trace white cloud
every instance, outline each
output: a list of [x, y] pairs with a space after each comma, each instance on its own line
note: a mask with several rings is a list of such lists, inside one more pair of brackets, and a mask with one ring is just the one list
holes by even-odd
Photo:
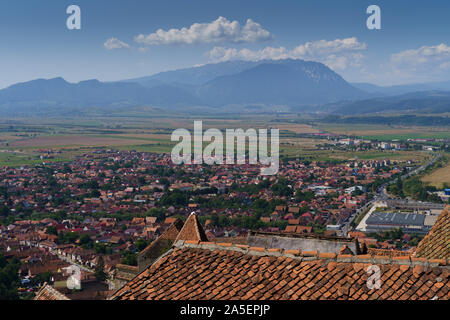
[[147, 35], [141, 34], [135, 37], [135, 41], [142, 44], [153, 45], [190, 44], [228, 42], [240, 43], [245, 42], [256, 42], [270, 39], [272, 35], [259, 24], [250, 19], [247, 20], [245, 25], [242, 26], [238, 21], [230, 21], [224, 17], [220, 17], [216, 20], [209, 23], [195, 23], [188, 28], [184, 27], [180, 29], [171, 29], [167, 31], [160, 29], [153, 33]]
[[141, 53], [145, 53], [148, 52], [148, 48], [144, 47], [138, 47], [136, 50]]
[[417, 49], [411, 49], [407, 50], [397, 53], [391, 55], [391, 62], [400, 65], [416, 66], [423, 65], [429, 63], [439, 65], [444, 63], [450, 62], [450, 47], [443, 43], [438, 45], [432, 46], [423, 46]]
[[448, 79], [448, 71], [450, 67], [450, 47], [443, 43], [432, 46], [425, 46], [415, 49], [410, 49], [391, 54], [388, 66], [392, 73], [396, 75], [396, 78], [409, 82], [421, 82], [436, 81]]
[[110, 38], [104, 43], [104, 47], [108, 50], [120, 49], [125, 48], [130, 48], [130, 47], [127, 43], [123, 42], [116, 38]]
[[446, 61], [448, 62], [441, 63], [438, 67], [439, 69], [444, 70], [450, 69], [450, 61]]
[[252, 61], [265, 60], [275, 60], [291, 58], [292, 59], [299, 59], [319, 61], [329, 66], [330, 68], [343, 70], [350, 66], [360, 66], [360, 60], [364, 57], [361, 52], [367, 48], [367, 45], [358, 41], [354, 36], [350, 38], [331, 40], [333, 41], [322, 40], [310, 42], [300, 45], [290, 50], [284, 47], [266, 47], [260, 50], [241, 49], [218, 47], [213, 48], [208, 54], [211, 60], [217, 62], [221, 62], [231, 60], [248, 60]]

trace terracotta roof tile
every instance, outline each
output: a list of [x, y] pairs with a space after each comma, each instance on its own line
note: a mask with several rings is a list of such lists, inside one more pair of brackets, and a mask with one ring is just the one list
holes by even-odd
[[265, 248], [261, 247], [250, 247], [249, 250], [254, 251], [261, 252], [265, 252]]
[[44, 283], [43, 287], [40, 288], [33, 300], [70, 300], [69, 298], [52, 287], [48, 284]]
[[184, 224], [175, 241], [181, 240], [198, 241], [208, 241], [208, 239], [202, 227], [197, 218], [196, 214], [193, 211], [189, 217]]
[[317, 256], [318, 252], [316, 251], [302, 251], [302, 256], [308, 257], [312, 257]]
[[[371, 256], [360, 259], [356, 256], [348, 255], [349, 261], [343, 262], [334, 254], [319, 253], [315, 252], [313, 256], [293, 255], [284, 250], [270, 251], [263, 248], [254, 251], [236, 246], [222, 246], [215, 244], [185, 244], [178, 242], [168, 253], [114, 294], [113, 299], [185, 299], [189, 300], [204, 299], [211, 299], [215, 300], [226, 299], [252, 300], [257, 299], [283, 300], [328, 299], [360, 299], [364, 300], [385, 299], [449, 299], [449, 269], [448, 265], [432, 266], [430, 261], [409, 261], [405, 265], [403, 260], [396, 262]], [[366, 270], [372, 264], [378, 265], [381, 272], [381, 289], [369, 289], [367, 285], [370, 276]]]
[[332, 259], [334, 259], [336, 256], [336, 254], [334, 253], [319, 253], [319, 258]]
[[439, 216], [437, 220], [431, 229], [418, 245], [415, 254], [418, 257], [425, 257], [429, 259], [433, 258], [440, 259], [446, 259], [450, 258], [450, 207], [447, 206]]
[[297, 256], [300, 255], [300, 250], [296, 249], [298, 250], [285, 250], [285, 253], [288, 254]]
[[217, 243], [217, 245], [225, 247], [231, 247], [232, 245], [232, 243]]

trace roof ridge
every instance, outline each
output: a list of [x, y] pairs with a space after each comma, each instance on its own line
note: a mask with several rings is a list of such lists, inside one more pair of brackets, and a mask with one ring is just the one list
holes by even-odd
[[207, 241], [208, 239], [203, 228], [199, 222], [195, 213], [196, 212], [192, 212], [184, 224], [175, 240], [175, 241], [182, 240], [188, 240], [182, 238], [192, 238], [190, 234], [188, 233], [195, 233], [195, 238], [198, 240]]
[[448, 244], [450, 239], [450, 212], [446, 206], [443, 211], [439, 215], [433, 226], [430, 230], [418, 244], [415, 252], [415, 256], [420, 257], [435, 258], [439, 258], [448, 259], [450, 256], [450, 248]]
[[[355, 239], [354, 238], [350, 238], [338, 236], [327, 236], [316, 234], [297, 234], [295, 233], [277, 232], [262, 231], [256, 230], [249, 230], [248, 234], [251, 236], [256, 235], [266, 235], [283, 237], [296, 238], [315, 239], [319, 239], [332, 241], [334, 240], [338, 241], [351, 243], [355, 241]], [[302, 227], [307, 227], [305, 226], [299, 226]]]
[[56, 298], [58, 299], [56, 300], [70, 300], [68, 297], [56, 289], [54, 288], [46, 282], [44, 282], [43, 286], [40, 288], [38, 292], [34, 298], [34, 300], [39, 300], [40, 297], [47, 291]]
[[176, 237], [174, 238], [176, 239], [181, 231], [184, 225], [181, 219], [177, 218], [174, 222], [170, 224], [168, 228], [163, 232], [154, 240], [146, 246], [143, 250], [138, 253], [138, 255], [142, 255], [149, 251], [159, 240], [164, 240], [169, 234], [169, 233], [175, 229], [178, 232]]
[[138, 270], [138, 266], [133, 266], [120, 263], [116, 265], [116, 269], [119, 268], [129, 270]]
[[327, 260], [336, 262], [357, 263], [366, 263], [388, 265], [396, 264], [401, 265], [408, 265], [412, 267], [418, 265], [426, 267], [441, 267], [450, 268], [449, 263], [449, 259], [431, 259], [414, 257], [413, 255], [395, 257], [370, 255], [371, 254], [360, 255], [338, 254], [331, 252], [308, 251], [294, 250], [288, 250], [280, 248], [251, 247], [247, 245], [234, 244], [232, 243], [205, 242], [194, 240], [179, 240], [174, 243], [174, 247], [179, 249], [188, 248], [192, 248], [212, 250], [225, 250], [232, 251], [259, 256], [265, 256], [286, 257], [304, 261], [319, 260]]
[[[194, 219], [195, 230], [197, 235], [198, 239], [202, 239], [199, 228], [199, 224], [198, 219]], [[195, 212], [191, 212], [190, 216], [191, 215], [192, 217], [192, 215], [196, 216], [196, 213]]]

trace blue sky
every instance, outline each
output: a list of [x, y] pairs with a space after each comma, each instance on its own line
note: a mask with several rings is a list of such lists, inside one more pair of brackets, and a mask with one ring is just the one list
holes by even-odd
[[[110, 81], [149, 75], [157, 72], [234, 59], [258, 60], [263, 59], [298, 58], [323, 62], [351, 82], [370, 82], [383, 85], [450, 80], [450, 0], [417, 1], [315, 0], [229, 0], [225, 1], [205, 0], [70, 0], [50, 0], [40, 1], [18, 0], [1, 0], [0, 5], [0, 88], [19, 82], [40, 78], [62, 77], [72, 82], [94, 78], [105, 81]], [[81, 8], [82, 30], [68, 30], [66, 26], [66, 8], [73, 3]], [[381, 30], [368, 30], [366, 26], [366, 7], [375, 3], [381, 7]]]

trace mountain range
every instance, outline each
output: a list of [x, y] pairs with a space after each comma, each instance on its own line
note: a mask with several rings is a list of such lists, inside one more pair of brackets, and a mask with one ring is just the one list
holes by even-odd
[[385, 86], [378, 86], [373, 84], [367, 83], [350, 83], [354, 87], [369, 93], [375, 94], [379, 96], [388, 96], [401, 95], [414, 92], [425, 91], [450, 91], [450, 81], [443, 82], [417, 83], [403, 85]]
[[345, 115], [367, 114], [384, 113], [419, 113], [423, 114], [428, 113], [444, 113], [450, 111], [450, 91], [429, 90], [431, 91], [421, 91], [392, 96], [388, 96], [354, 101], [346, 102], [341, 102], [327, 105], [325, 109], [332, 112]]
[[151, 76], [112, 82], [101, 82], [97, 80], [89, 80], [76, 83], [69, 83], [62, 78], [40, 79], [13, 85], [0, 91], [0, 114], [7, 115], [52, 114], [84, 114], [88, 110], [100, 110], [109, 112], [142, 106], [155, 107], [166, 111], [177, 110], [183, 111], [204, 108], [239, 111], [251, 107], [255, 110], [276, 110], [313, 111], [318, 110], [343, 114], [352, 113], [369, 113], [386, 112], [394, 110], [427, 110], [433, 112], [450, 112], [450, 93], [445, 91], [450, 89], [450, 82], [387, 87], [382, 87], [364, 83], [348, 83], [338, 74], [323, 64], [309, 61], [286, 59], [287, 60], [233, 61], [207, 65], [159, 73]]

